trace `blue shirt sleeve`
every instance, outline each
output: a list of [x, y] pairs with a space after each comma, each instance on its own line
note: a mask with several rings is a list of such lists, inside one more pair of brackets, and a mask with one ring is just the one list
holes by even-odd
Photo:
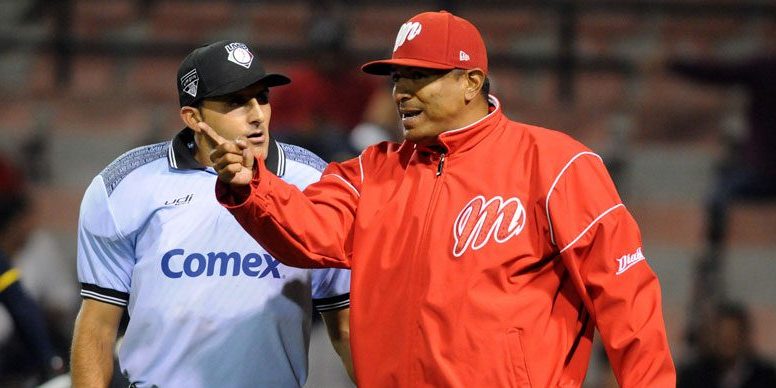
[[78, 278], [82, 286], [81, 295], [85, 298], [93, 299], [120, 306], [126, 306], [129, 298], [129, 292], [131, 285], [131, 275], [135, 264], [134, 249], [131, 239], [123, 235], [115, 220], [114, 210], [111, 206], [102, 178], [99, 176], [94, 179], [84, 195], [80, 210], [78, 231], [77, 266]]
[[314, 269], [312, 279], [312, 288], [313, 304], [319, 312], [335, 310], [349, 307], [350, 275], [350, 270], [344, 269], [326, 268], [324, 269]]

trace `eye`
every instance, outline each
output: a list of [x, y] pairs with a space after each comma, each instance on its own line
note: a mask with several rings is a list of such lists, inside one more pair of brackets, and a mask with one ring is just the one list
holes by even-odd
[[242, 99], [244, 98], [238, 96], [234, 96], [234, 97], [229, 98], [225, 101], [226, 105], [230, 108], [236, 108], [241, 106], [245, 104], [245, 99]]
[[430, 75], [423, 72], [417, 71], [413, 71], [409, 73], [407, 77], [408, 78], [412, 80], [417, 80], [422, 79]]
[[269, 91], [270, 90], [266, 89], [256, 94], [256, 98], [259, 104], [263, 105], [269, 103]]

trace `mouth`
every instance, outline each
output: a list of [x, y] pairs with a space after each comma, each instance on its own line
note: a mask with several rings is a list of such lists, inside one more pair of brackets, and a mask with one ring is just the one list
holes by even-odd
[[256, 145], [261, 144], [265, 142], [266, 138], [263, 131], [258, 131], [248, 134], [246, 137], [249, 143]]
[[401, 109], [399, 112], [401, 118], [402, 124], [407, 130], [411, 128], [418, 123], [420, 115], [424, 112], [421, 110]]

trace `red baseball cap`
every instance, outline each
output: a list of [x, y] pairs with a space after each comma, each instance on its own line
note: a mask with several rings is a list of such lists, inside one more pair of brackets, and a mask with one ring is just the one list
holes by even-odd
[[470, 69], [479, 68], [487, 74], [488, 69], [487, 52], [479, 30], [469, 21], [445, 11], [425, 12], [416, 15], [402, 25], [396, 39], [391, 59], [379, 60], [366, 63], [360, 68], [366, 73], [378, 75], [386, 75], [390, 74], [392, 66], [408, 66], [443, 70], [452, 69]]

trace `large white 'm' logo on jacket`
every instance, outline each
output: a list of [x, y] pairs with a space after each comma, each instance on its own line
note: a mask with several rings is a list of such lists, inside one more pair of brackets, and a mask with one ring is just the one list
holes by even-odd
[[487, 200], [480, 194], [467, 203], [457, 216], [453, 229], [453, 236], [455, 240], [455, 245], [453, 249], [453, 256], [458, 257], [464, 254], [467, 249], [477, 250], [487, 244], [492, 237], [497, 243], [502, 243], [517, 235], [523, 230], [526, 220], [526, 213], [523, 205], [519, 199], [515, 197], [504, 200], [501, 196], [496, 196]]

